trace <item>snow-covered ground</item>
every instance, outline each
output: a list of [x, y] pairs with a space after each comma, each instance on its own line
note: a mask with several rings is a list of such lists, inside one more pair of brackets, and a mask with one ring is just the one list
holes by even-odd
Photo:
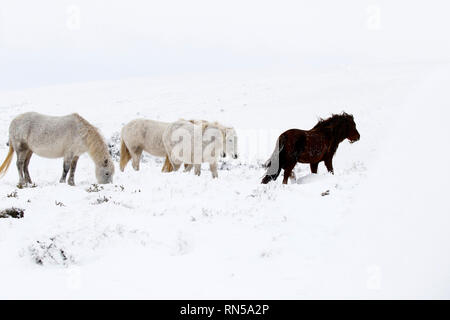
[[[63, 161], [32, 157], [29, 171], [37, 187], [17, 190], [18, 177], [14, 164], [0, 183], [0, 210], [12, 207], [25, 208], [24, 219], [0, 219], [0, 298], [252, 298], [256, 299], [331, 298], [450, 298], [450, 213], [447, 195], [449, 188], [449, 147], [450, 66], [443, 64], [405, 65], [348, 66], [318, 70], [293, 70], [289, 72], [218, 73], [74, 84], [0, 93], [0, 162], [6, 157], [9, 122], [19, 113], [30, 111], [59, 115], [77, 112], [98, 127], [113, 147], [122, 126], [134, 118], [142, 117], [167, 121], [188, 118], [216, 120], [236, 128], [239, 136], [240, 159], [222, 161], [218, 179], [212, 180], [208, 168], [204, 167], [200, 177], [182, 172], [161, 173], [162, 160], [145, 155], [139, 173], [129, 165], [123, 174], [117, 169], [113, 184], [96, 188], [93, 163], [86, 154], [79, 161], [75, 187], [58, 184]], [[318, 175], [311, 175], [307, 165], [296, 165], [297, 183], [283, 186], [280, 179], [267, 185], [259, 184], [264, 171], [259, 165], [268, 158], [280, 133], [289, 128], [310, 129], [318, 119], [344, 110], [353, 114], [362, 140], [351, 145], [346, 141], [341, 144], [334, 159], [335, 176], [328, 174], [321, 163]]]

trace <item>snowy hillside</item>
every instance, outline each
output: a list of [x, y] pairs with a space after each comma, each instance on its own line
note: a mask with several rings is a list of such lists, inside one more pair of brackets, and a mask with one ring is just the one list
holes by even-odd
[[[17, 189], [18, 176], [14, 164], [0, 183], [0, 210], [15, 207], [25, 209], [24, 219], [0, 219], [0, 298], [252, 298], [256, 299], [339, 298], [450, 298], [450, 212], [446, 194], [449, 189], [449, 141], [450, 65], [382, 65], [312, 70], [293, 70], [288, 73], [216, 73], [74, 84], [0, 93], [0, 162], [7, 156], [8, 124], [19, 112], [34, 111], [54, 115], [77, 112], [99, 128], [114, 150], [123, 124], [138, 117], [167, 121], [188, 118], [216, 120], [236, 128], [239, 138], [239, 160], [227, 159], [220, 164], [219, 179], [212, 180], [208, 168], [204, 167], [200, 177], [182, 172], [161, 173], [162, 160], [145, 154], [139, 173], [129, 165], [122, 174], [117, 165], [113, 184], [96, 187], [93, 161], [86, 155], [80, 158], [74, 188], [58, 183], [62, 170], [62, 161], [32, 157], [29, 170], [36, 187]], [[328, 174], [321, 163], [317, 175], [310, 174], [308, 165], [296, 166], [297, 182], [283, 187], [280, 179], [267, 185], [259, 184], [264, 171], [260, 166], [270, 155], [280, 132], [292, 128], [310, 129], [319, 119], [344, 110], [354, 115], [361, 141], [350, 145], [346, 140], [341, 144], [334, 159], [335, 176]]]

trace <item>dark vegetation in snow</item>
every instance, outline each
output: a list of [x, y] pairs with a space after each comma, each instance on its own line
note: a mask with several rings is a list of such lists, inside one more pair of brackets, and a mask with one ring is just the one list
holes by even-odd
[[119, 132], [115, 132], [107, 142], [108, 148], [109, 148], [109, 152], [114, 161], [118, 162], [119, 160], [120, 162], [120, 147], [121, 139], [120, 134]]
[[13, 208], [8, 208], [0, 211], [0, 218], [23, 218], [24, 216], [24, 209], [17, 208], [11, 207]]
[[30, 246], [29, 249], [30, 254], [33, 260], [36, 264], [43, 265], [48, 263], [53, 264], [63, 265], [67, 265], [70, 263], [74, 263], [74, 258], [63, 249], [63, 244], [57, 235], [56, 237], [52, 237], [45, 241], [36, 241], [35, 244]]

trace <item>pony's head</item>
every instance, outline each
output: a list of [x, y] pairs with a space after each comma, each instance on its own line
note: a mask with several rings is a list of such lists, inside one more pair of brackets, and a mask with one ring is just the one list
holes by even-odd
[[110, 158], [105, 158], [102, 162], [97, 164], [96, 166], [96, 170], [95, 171], [97, 180], [99, 184], [105, 184], [112, 183], [113, 181], [113, 177], [115, 169], [113, 162]]
[[344, 126], [347, 133], [346, 134], [346, 139], [348, 139], [350, 143], [353, 143], [359, 140], [360, 140], [360, 135], [357, 129], [356, 130], [356, 126], [353, 115], [349, 114], [348, 114], [344, 112], [341, 116], [343, 117], [344, 121]]
[[80, 133], [87, 147], [89, 154], [95, 163], [96, 167], [95, 173], [98, 183], [103, 184], [112, 183], [113, 179], [114, 171], [114, 165], [112, 160], [107, 146], [102, 136], [96, 127], [95, 127], [83, 118], [77, 114], [72, 115], [80, 122], [81, 126], [81, 131]]
[[237, 136], [235, 129], [231, 127], [227, 128], [225, 128], [225, 147], [222, 156], [225, 157], [226, 155], [230, 155], [233, 159], [237, 159], [238, 157]]
[[316, 129], [321, 131], [328, 132], [332, 136], [339, 141], [343, 141], [344, 139], [348, 139], [352, 144], [360, 139], [360, 135], [357, 129], [355, 124], [353, 115], [344, 112], [341, 114], [333, 114], [330, 118], [326, 119], [320, 119], [313, 129]]

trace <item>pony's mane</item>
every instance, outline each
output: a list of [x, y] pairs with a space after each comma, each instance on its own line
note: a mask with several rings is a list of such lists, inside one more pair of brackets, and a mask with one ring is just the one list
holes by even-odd
[[104, 139], [97, 128], [91, 124], [77, 113], [72, 115], [81, 123], [80, 129], [80, 133], [83, 140], [86, 144], [89, 154], [97, 164], [106, 159], [110, 159], [110, 154]]
[[186, 121], [191, 123], [195, 125], [201, 125], [202, 127], [202, 132], [206, 132], [204, 131], [209, 127], [211, 127], [216, 128], [220, 130], [223, 136], [223, 139], [226, 139], [226, 134], [227, 130], [232, 129], [234, 128], [232, 127], [227, 127], [221, 124], [217, 121], [212, 122], [205, 120], [200, 120], [192, 119], [188, 120], [181, 118], [180, 117], [179, 121]]
[[212, 122], [205, 120], [201, 120], [191, 119], [189, 120], [181, 119], [179, 120], [187, 121], [195, 125], [202, 125], [202, 129], [203, 131], [208, 127], [215, 127], [222, 131], [223, 131], [227, 128], [216, 121]]
[[322, 129], [333, 128], [337, 125], [341, 123], [343, 123], [353, 119], [353, 115], [344, 112], [340, 114], [332, 114], [332, 116], [326, 119], [324, 119], [320, 118], [318, 122], [313, 128], [314, 129]]

